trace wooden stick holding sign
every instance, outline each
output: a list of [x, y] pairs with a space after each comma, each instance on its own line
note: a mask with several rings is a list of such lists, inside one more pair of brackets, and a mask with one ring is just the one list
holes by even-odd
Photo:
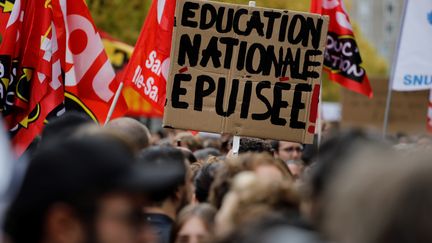
[[202, 131], [306, 143], [312, 143], [315, 131], [324, 50], [328, 26], [328, 18], [313, 14], [262, 8], [208, 1], [190, 0], [178, 0], [176, 10], [176, 23], [174, 27], [170, 73], [167, 84], [167, 97], [163, 125], [172, 128], [198, 130]]

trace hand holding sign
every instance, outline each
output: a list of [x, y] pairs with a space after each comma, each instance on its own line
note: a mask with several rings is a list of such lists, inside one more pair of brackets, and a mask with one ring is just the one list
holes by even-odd
[[316, 119], [310, 119], [310, 111], [316, 110], [317, 101], [312, 103], [312, 92], [319, 87], [328, 22], [327, 18], [314, 15], [301, 13], [192, 0], [181, 0], [177, 2], [176, 23], [173, 36], [172, 59], [169, 82], [167, 86], [167, 103], [165, 109], [164, 126], [170, 127], [266, 138], [304, 142], [312, 142], [313, 132], [307, 132]]

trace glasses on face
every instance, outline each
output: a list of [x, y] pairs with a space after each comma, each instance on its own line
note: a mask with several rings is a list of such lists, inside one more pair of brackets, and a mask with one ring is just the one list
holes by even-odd
[[301, 146], [290, 146], [292, 147], [288, 147], [281, 149], [284, 150], [286, 152], [291, 153], [295, 151], [299, 153], [303, 151], [303, 147]]

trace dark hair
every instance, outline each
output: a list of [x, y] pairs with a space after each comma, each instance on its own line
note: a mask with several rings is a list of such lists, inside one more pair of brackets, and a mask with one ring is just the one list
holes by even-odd
[[42, 142], [44, 143], [54, 139], [64, 139], [73, 135], [74, 133], [80, 126], [93, 123], [93, 121], [88, 116], [83, 113], [72, 111], [66, 113], [63, 115], [49, 121], [49, 122], [44, 128], [42, 135]]
[[183, 154], [184, 158], [186, 158], [190, 165], [191, 164], [192, 164], [198, 161], [194, 154], [195, 153], [192, 153], [190, 149], [183, 147], [177, 147]]
[[242, 137], [240, 140], [240, 145], [238, 153], [240, 154], [250, 152], [254, 152], [259, 153], [266, 152], [272, 155], [272, 148], [270, 143], [264, 140], [256, 138], [252, 138]]
[[221, 163], [215, 161], [215, 163], [211, 159], [210, 162], [206, 162], [199, 171], [197, 175], [194, 180], [195, 190], [195, 196], [198, 201], [202, 203], [207, 201], [209, 194], [210, 188], [214, 180], [217, 170], [221, 167]]
[[59, 202], [70, 206], [84, 223], [91, 220], [96, 209], [98, 199], [106, 193], [121, 189], [122, 180], [129, 170], [129, 163], [125, 162], [132, 159], [132, 154], [123, 146], [113, 139], [94, 137], [86, 137], [78, 139], [71, 139], [41, 146], [30, 163], [21, 187], [16, 197], [7, 211], [4, 228], [11, 241], [15, 243], [40, 242], [43, 236], [44, 221], [51, 206]]
[[136, 188], [136, 190], [144, 192], [148, 199], [153, 203], [160, 203], [174, 194], [179, 186], [181, 186], [185, 184], [187, 170], [186, 163], [183, 153], [179, 149], [170, 147], [151, 147], [144, 150], [139, 154], [135, 164], [133, 167], [133, 175], [129, 178], [128, 182], [130, 186]]
[[280, 144], [279, 140], [271, 140], [270, 143], [273, 150], [273, 151], [277, 151], [279, 150], [279, 146]]

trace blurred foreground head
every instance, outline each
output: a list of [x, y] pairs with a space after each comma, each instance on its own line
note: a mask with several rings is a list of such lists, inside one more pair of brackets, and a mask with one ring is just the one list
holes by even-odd
[[145, 125], [134, 119], [127, 117], [122, 117], [110, 121], [105, 127], [114, 131], [118, 133], [124, 137], [132, 145], [134, 150], [138, 152], [143, 149], [148, 147], [150, 144], [150, 133], [148, 129]]
[[330, 138], [321, 145], [318, 157], [313, 160], [317, 161], [309, 168], [305, 171], [302, 190], [304, 198], [302, 207], [303, 212], [313, 225], [320, 226], [322, 219], [322, 208], [326, 202], [324, 198], [329, 189], [331, 182], [349, 166], [353, 161], [357, 159], [366, 161], [376, 154], [388, 151], [388, 147], [377, 137], [373, 134], [370, 134], [360, 130], [348, 130], [339, 133]]
[[431, 155], [406, 157], [387, 153], [379, 157], [370, 157], [362, 161], [357, 162], [345, 170], [334, 182], [331, 186], [331, 190], [327, 196], [327, 205], [325, 209], [325, 220], [324, 225], [329, 237], [336, 242], [363, 243], [401, 243], [412, 242], [421, 243], [432, 242], [432, 223], [430, 219], [432, 212], [432, 170]]
[[[130, 213], [132, 205], [128, 204], [129, 198], [123, 195], [125, 191], [122, 185], [122, 181], [129, 171], [129, 163], [132, 159], [132, 155], [125, 146], [113, 139], [95, 136], [76, 139], [68, 139], [40, 147], [30, 163], [21, 187], [15, 199], [8, 210], [5, 223], [5, 231], [12, 243], [37, 242], [83, 242], [107, 242], [98, 237], [107, 234], [97, 231], [102, 230], [100, 224], [106, 223], [104, 212], [107, 200], [115, 195], [123, 202], [120, 212], [109, 212], [125, 215], [126, 219]], [[131, 239], [130, 235], [114, 235], [120, 239]], [[123, 221], [123, 225], [127, 223]]]
[[49, 142], [60, 139], [61, 140], [71, 137], [76, 133], [78, 129], [85, 125], [94, 124], [93, 120], [92, 120], [85, 114], [77, 112], [72, 111], [64, 114], [50, 121], [44, 128], [42, 135], [42, 142], [44, 143]]
[[246, 223], [236, 231], [229, 235], [216, 240], [215, 243], [233, 243], [231, 242], [240, 243], [320, 243], [322, 242], [317, 234], [311, 231], [298, 227], [284, 216], [277, 214], [272, 214], [264, 217], [259, 220]]

